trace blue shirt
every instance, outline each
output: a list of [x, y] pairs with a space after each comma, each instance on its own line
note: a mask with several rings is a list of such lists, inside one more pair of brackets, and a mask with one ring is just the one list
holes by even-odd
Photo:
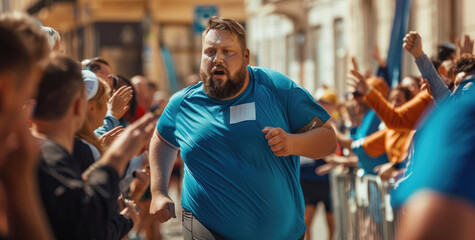
[[262, 131], [266, 126], [279, 127], [289, 133], [295, 132], [312, 122], [318, 127], [327, 121], [330, 117], [326, 111], [314, 101], [309, 93], [282, 74], [266, 68], [248, 67], [250, 78], [249, 84], [242, 94], [230, 100], [223, 101], [212, 99], [203, 91], [202, 82], [179, 92], [172, 97], [157, 125], [158, 133], [168, 142], [181, 149], [181, 155], [185, 163], [185, 171], [182, 192], [182, 206], [193, 213], [200, 222], [227, 239], [299, 239], [304, 233], [306, 228], [304, 222], [304, 202], [299, 180], [299, 156], [276, 157], [271, 150]]
[[427, 122], [418, 132], [417, 138], [415, 142], [413, 160], [413, 171], [406, 181], [402, 182], [396, 194], [396, 205], [402, 204], [415, 193], [422, 190], [429, 190], [464, 199], [471, 203], [475, 206], [475, 188], [473, 184], [475, 181], [475, 90], [472, 88], [455, 102], [449, 99], [441, 104], [439, 108], [435, 109], [428, 118]]

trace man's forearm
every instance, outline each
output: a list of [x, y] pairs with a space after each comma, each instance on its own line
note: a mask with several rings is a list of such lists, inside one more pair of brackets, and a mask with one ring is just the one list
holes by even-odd
[[337, 145], [335, 133], [332, 127], [327, 123], [325, 125], [319, 128], [314, 129], [307, 132], [293, 135], [294, 147], [294, 155], [304, 156], [309, 158], [318, 159], [326, 156], [330, 154], [334, 153]]
[[152, 195], [160, 194], [167, 195], [168, 184], [171, 173], [172, 168], [177, 155], [178, 150], [168, 144], [164, 140], [160, 139], [158, 132], [155, 132], [151, 140], [150, 145], [149, 152], [149, 156], [151, 175], [151, 189]]

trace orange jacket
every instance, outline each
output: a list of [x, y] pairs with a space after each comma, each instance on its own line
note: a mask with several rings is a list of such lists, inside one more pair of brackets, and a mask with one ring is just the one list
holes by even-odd
[[377, 91], [371, 89], [368, 95], [363, 100], [375, 111], [382, 121], [386, 124], [387, 128], [392, 129], [403, 129], [410, 130], [415, 128], [415, 126], [419, 119], [425, 111], [427, 107], [431, 105], [433, 101], [431, 96], [426, 90], [422, 91], [407, 102], [399, 107], [394, 107]]
[[363, 145], [363, 147], [368, 155], [372, 157], [376, 157], [386, 152], [390, 161], [398, 163], [405, 159], [408, 149], [415, 131], [412, 131], [420, 118], [425, 111], [433, 102], [431, 95], [426, 90], [422, 91], [407, 102], [399, 107], [394, 107], [377, 91], [372, 88], [364, 100], [377, 113], [381, 120], [383, 120], [387, 128], [379, 131], [365, 138]]
[[376, 132], [365, 138], [362, 145], [366, 153], [370, 156], [374, 158], [379, 156], [384, 153], [387, 153], [390, 162], [400, 163], [405, 159], [407, 155], [407, 151], [410, 145], [413, 135], [415, 132], [414, 130], [392, 129], [388, 129], [386, 128], [377, 132]]

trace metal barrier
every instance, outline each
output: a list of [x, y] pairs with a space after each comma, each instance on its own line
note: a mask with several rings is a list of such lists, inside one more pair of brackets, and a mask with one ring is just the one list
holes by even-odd
[[396, 222], [395, 215], [390, 203], [390, 184], [386, 182], [382, 182], [378, 176], [370, 175], [363, 175], [364, 171], [361, 169], [347, 169], [343, 170], [336, 170], [331, 173], [331, 183], [332, 202], [334, 211], [336, 230], [334, 239], [341, 240], [391, 240], [396, 239]]

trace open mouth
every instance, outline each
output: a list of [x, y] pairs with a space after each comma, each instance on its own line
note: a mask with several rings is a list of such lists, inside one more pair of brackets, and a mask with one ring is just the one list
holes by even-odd
[[221, 70], [215, 70], [213, 73], [213, 75], [217, 76], [221, 76], [225, 75], [225, 71]]

